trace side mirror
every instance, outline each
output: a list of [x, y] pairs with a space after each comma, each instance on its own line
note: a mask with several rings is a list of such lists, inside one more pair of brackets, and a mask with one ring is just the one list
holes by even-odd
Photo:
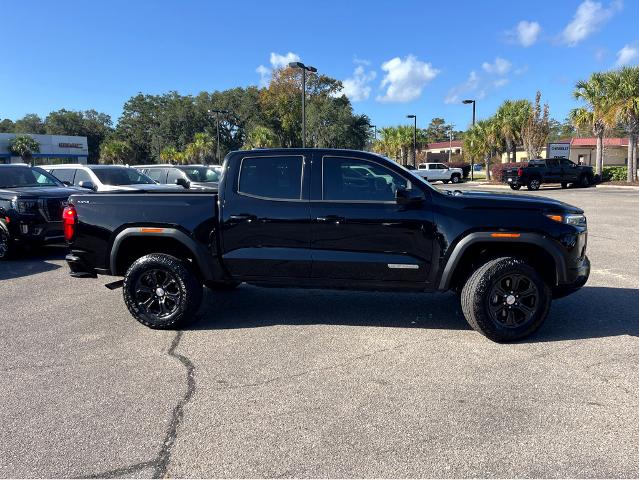
[[178, 185], [182, 186], [183, 188], [188, 189], [190, 188], [190, 181], [182, 177], [181, 177], [177, 179], [175, 183]]
[[94, 190], [95, 192], [96, 188], [95, 184], [91, 181], [83, 181], [79, 182], [78, 186], [85, 189]]
[[410, 189], [398, 188], [396, 192], [395, 198], [398, 205], [408, 206], [412, 206], [420, 204], [424, 200], [424, 196], [422, 192], [416, 189]]
[[72, 183], [68, 181], [62, 181], [63, 185], [68, 186], [72, 186]]

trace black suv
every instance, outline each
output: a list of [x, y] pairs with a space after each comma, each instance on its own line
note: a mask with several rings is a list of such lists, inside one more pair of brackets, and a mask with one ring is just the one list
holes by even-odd
[[78, 193], [78, 189], [66, 187], [54, 177], [38, 167], [31, 167], [24, 165], [0, 165], [0, 260], [6, 259], [16, 247], [60, 242], [64, 241], [62, 221], [62, 214], [68, 198], [71, 194]]

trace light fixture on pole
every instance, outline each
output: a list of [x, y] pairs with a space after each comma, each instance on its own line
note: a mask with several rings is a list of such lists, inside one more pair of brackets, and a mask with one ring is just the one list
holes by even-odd
[[227, 110], [218, 110], [214, 109], [212, 110], [208, 110], [208, 114], [215, 113], [216, 115], [216, 133], [217, 137], [216, 146], [216, 160], [218, 165], [221, 164], [220, 159], [220, 144], [219, 121], [219, 114], [227, 114], [231, 113]]
[[416, 115], [410, 114], [405, 117], [414, 119], [413, 140], [413, 167], [417, 168], [416, 161]]
[[[472, 104], [472, 125], [474, 128], [475, 124], [476, 104], [476, 100], [472, 99], [467, 99], [462, 101], [463, 104]], [[472, 159], [471, 162], [471, 181], [474, 180], [474, 167]]]
[[307, 66], [300, 62], [290, 62], [289, 65], [290, 68], [298, 69], [302, 69], [302, 147], [305, 148], [306, 144], [306, 126], [305, 103], [305, 93], [306, 73], [307, 71], [313, 73], [317, 72], [316, 68], [311, 66]]

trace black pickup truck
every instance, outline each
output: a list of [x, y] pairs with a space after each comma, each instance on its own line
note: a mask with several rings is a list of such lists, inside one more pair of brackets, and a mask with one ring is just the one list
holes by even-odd
[[530, 190], [538, 190], [543, 183], [557, 183], [561, 184], [562, 188], [567, 188], [570, 184], [584, 187], [588, 187], [594, 183], [594, 176], [592, 167], [588, 166], [578, 165], [567, 159], [557, 158], [551, 159], [538, 159], [530, 160], [528, 164], [513, 168], [504, 170], [503, 175], [503, 182], [507, 184], [514, 190], [519, 190], [522, 186], [526, 186]]
[[123, 285], [125, 303], [134, 318], [151, 328], [177, 328], [186, 323], [199, 308], [203, 284], [214, 290], [234, 288], [242, 282], [265, 286], [398, 291], [455, 291], [461, 294], [462, 311], [472, 327], [495, 341], [512, 341], [534, 332], [548, 315], [551, 299], [569, 294], [586, 283], [591, 268], [586, 254], [587, 224], [582, 210], [560, 202], [542, 198], [477, 192], [471, 193], [440, 191], [391, 160], [368, 152], [321, 149], [275, 149], [231, 152], [225, 160], [218, 193], [192, 191], [159, 193], [121, 192], [73, 195], [64, 213], [65, 233], [72, 249], [67, 259], [73, 277], [94, 277], [98, 274], [123, 276], [125, 280], [110, 283], [111, 289]]
[[9, 258], [15, 250], [21, 247], [36, 246], [48, 243], [64, 243], [62, 220], [62, 213], [70, 195], [78, 192], [78, 189], [66, 187], [54, 177], [40, 168], [13, 164], [15, 165], [0, 165], [0, 261]]

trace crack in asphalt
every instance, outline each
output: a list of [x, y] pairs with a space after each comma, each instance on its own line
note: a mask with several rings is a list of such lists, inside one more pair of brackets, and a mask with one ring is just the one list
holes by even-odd
[[153, 468], [152, 478], [165, 478], [171, 458], [172, 449], [177, 439], [178, 431], [180, 425], [184, 417], [184, 407], [191, 399], [195, 391], [196, 386], [195, 379], [195, 367], [189, 358], [176, 352], [184, 333], [183, 331], [176, 332], [176, 334], [168, 351], [168, 355], [177, 359], [186, 368], [187, 372], [186, 392], [173, 409], [170, 422], [165, 434], [162, 446], [156, 457], [149, 461], [126, 466], [100, 473], [81, 477], [82, 478], [113, 478], [130, 475], [148, 468]]

